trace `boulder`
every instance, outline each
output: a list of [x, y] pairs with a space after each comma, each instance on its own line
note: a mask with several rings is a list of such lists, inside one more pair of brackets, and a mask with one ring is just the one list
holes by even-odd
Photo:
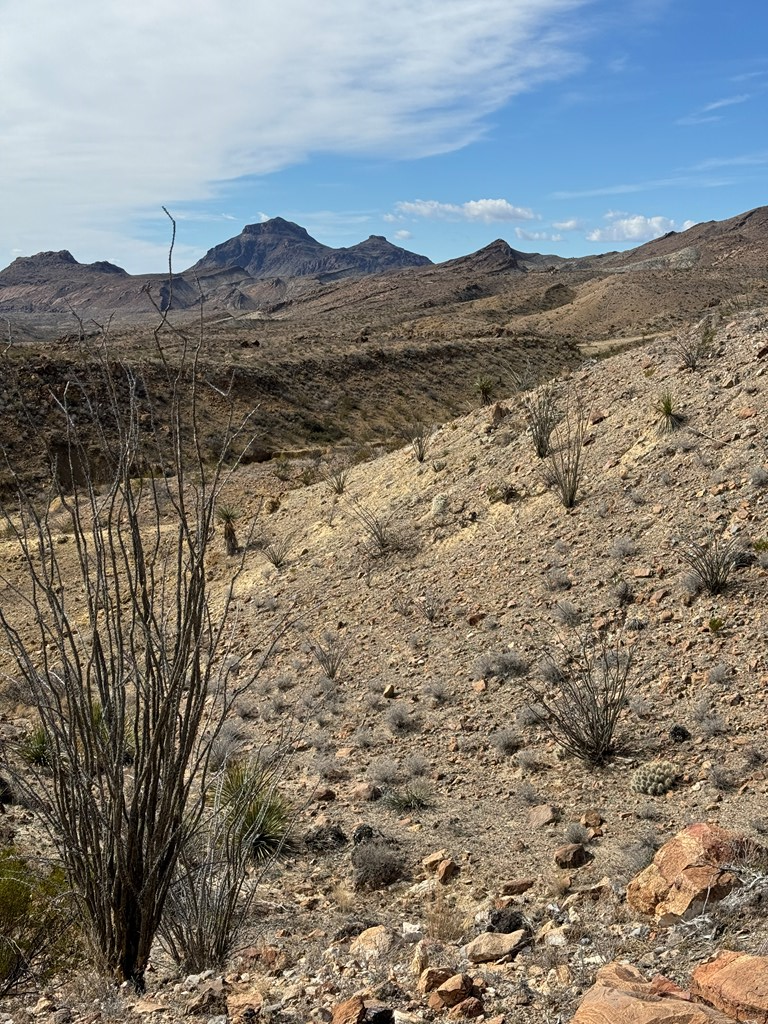
[[748, 1021], [752, 1024], [768, 1024], [768, 957], [752, 955], [724, 950], [715, 959], [696, 968], [692, 975], [691, 990], [692, 994], [717, 1008], [738, 1021]]
[[454, 1007], [468, 998], [472, 994], [473, 986], [473, 980], [468, 974], [454, 974], [430, 993], [429, 1006], [437, 1010]]
[[382, 924], [366, 929], [357, 936], [350, 945], [350, 954], [355, 957], [366, 959], [374, 959], [389, 951], [395, 940], [394, 934]]
[[744, 855], [748, 842], [741, 836], [714, 825], [701, 823], [689, 826], [658, 850], [651, 864], [631, 881], [627, 888], [627, 901], [635, 911], [655, 916], [660, 925], [667, 926], [698, 916], [708, 903], [720, 900], [739, 884], [736, 875], [725, 866]]
[[524, 928], [511, 933], [486, 932], [479, 935], [466, 946], [464, 951], [470, 963], [478, 964], [497, 961], [515, 954], [527, 943], [528, 933]]
[[550, 804], [540, 804], [531, 808], [528, 813], [528, 819], [530, 826], [534, 828], [543, 827], [557, 822], [560, 815], [559, 809], [555, 806]]
[[659, 977], [650, 982], [646, 981], [638, 970], [630, 966], [614, 962], [598, 970], [595, 984], [586, 992], [570, 1024], [734, 1024], [717, 1010], [692, 1003], [688, 995], [669, 983], [668, 979]]
[[584, 865], [592, 859], [591, 855], [581, 843], [569, 843], [557, 849], [554, 854], [555, 863], [562, 869], [576, 869]]
[[421, 972], [417, 985], [417, 989], [420, 994], [427, 994], [438, 988], [452, 977], [453, 973], [450, 969], [435, 967], [428, 967]]

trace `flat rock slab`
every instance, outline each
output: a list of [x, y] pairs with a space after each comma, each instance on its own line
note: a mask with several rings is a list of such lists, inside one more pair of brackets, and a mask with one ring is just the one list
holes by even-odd
[[511, 933], [486, 932], [478, 936], [465, 947], [465, 952], [469, 961], [476, 964], [481, 963], [494, 962], [515, 954], [526, 944], [528, 937], [527, 931], [521, 929]]
[[692, 976], [691, 988], [692, 994], [713, 1005], [737, 1021], [748, 1021], [752, 1024], [768, 1024], [768, 958], [725, 950], [715, 959], [696, 968]]

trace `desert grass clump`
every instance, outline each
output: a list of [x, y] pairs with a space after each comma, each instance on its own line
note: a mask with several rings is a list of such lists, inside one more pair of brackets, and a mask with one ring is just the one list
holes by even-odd
[[231, 506], [223, 505], [217, 509], [217, 519], [222, 525], [226, 552], [228, 556], [236, 555], [239, 551], [239, 547], [236, 534], [235, 524], [239, 517], [238, 511]]
[[310, 649], [315, 660], [329, 680], [337, 681], [342, 675], [349, 651], [349, 645], [338, 635], [326, 629], [321, 640], [310, 640]]
[[264, 542], [261, 549], [263, 554], [267, 559], [275, 568], [280, 569], [286, 564], [291, 546], [292, 542], [292, 535], [288, 534], [281, 538], [277, 538]]
[[337, 495], [343, 495], [345, 491], [350, 470], [348, 465], [341, 465], [324, 468], [320, 470], [321, 477], [326, 486], [331, 493]]
[[395, 846], [385, 840], [374, 835], [370, 838], [360, 842], [355, 846], [351, 857], [353, 869], [353, 887], [359, 891], [375, 891], [383, 889], [404, 877], [406, 872], [404, 859]]
[[703, 361], [711, 355], [714, 338], [714, 327], [710, 324], [704, 324], [700, 330], [692, 330], [678, 333], [674, 338], [673, 347], [683, 367], [695, 371]]
[[44, 726], [41, 724], [34, 727], [23, 739], [20, 746], [20, 755], [27, 764], [39, 768], [50, 768], [53, 754], [49, 738]]
[[503, 728], [496, 732], [491, 738], [492, 743], [499, 753], [506, 756], [510, 756], [516, 753], [522, 746], [524, 741], [520, 733], [515, 730], [508, 728]]
[[421, 721], [418, 716], [410, 712], [401, 704], [395, 702], [388, 710], [385, 716], [387, 725], [391, 732], [396, 736], [402, 736], [419, 730], [421, 726]]
[[736, 550], [733, 541], [711, 534], [702, 541], [687, 541], [681, 552], [681, 557], [690, 570], [691, 582], [699, 589], [704, 589], [712, 596], [722, 594], [727, 588], [731, 572], [735, 566], [736, 558]]
[[685, 416], [678, 410], [675, 398], [669, 389], [665, 389], [659, 396], [655, 409], [657, 414], [656, 429], [659, 434], [667, 434], [677, 430], [685, 423]]
[[597, 632], [586, 632], [578, 635], [575, 646], [563, 662], [555, 660], [550, 650], [546, 652], [543, 661], [548, 666], [554, 692], [547, 692], [530, 684], [527, 689], [545, 710], [547, 718], [541, 722], [564, 750], [587, 764], [596, 765], [603, 763], [615, 750], [618, 719], [625, 704], [632, 659], [631, 649], [625, 649], [620, 634], [612, 641]]
[[422, 780], [418, 779], [409, 782], [400, 788], [392, 790], [385, 794], [382, 803], [390, 809], [398, 813], [405, 813], [413, 811], [426, 809], [432, 806], [433, 800], [433, 793], [431, 787]]
[[523, 408], [536, 455], [543, 460], [550, 454], [550, 438], [561, 417], [556, 401], [553, 389], [547, 385], [523, 397]]
[[390, 525], [392, 516], [386, 518], [358, 500], [349, 499], [348, 504], [349, 511], [361, 526], [371, 546], [373, 555], [382, 556], [398, 549], [398, 545], [396, 536]]
[[527, 660], [520, 654], [512, 650], [486, 653], [478, 657], [473, 666], [472, 675], [477, 679], [487, 679], [491, 677], [495, 677], [505, 680], [521, 677], [527, 673], [529, 668]]
[[416, 460], [420, 464], [425, 461], [435, 429], [432, 424], [427, 424], [419, 420], [416, 420], [404, 429], [403, 434], [410, 446]]
[[552, 615], [554, 619], [559, 625], [571, 628], [577, 627], [581, 620], [582, 614], [575, 604], [566, 600], [562, 600], [555, 603], [552, 608]]
[[569, 403], [564, 417], [554, 433], [554, 443], [549, 448], [543, 472], [544, 481], [548, 487], [557, 493], [564, 508], [569, 509], [575, 505], [583, 474], [583, 454], [589, 422], [589, 414], [577, 399]]

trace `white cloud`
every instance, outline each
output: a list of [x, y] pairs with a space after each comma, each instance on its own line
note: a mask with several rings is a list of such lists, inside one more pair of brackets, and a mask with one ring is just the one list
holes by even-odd
[[736, 96], [728, 97], [709, 103], [702, 108], [702, 112], [706, 113], [724, 108], [730, 106], [743, 103], [751, 98], [750, 94], [742, 94]]
[[605, 216], [608, 226], [590, 231], [585, 235], [589, 241], [602, 242], [619, 242], [630, 241], [641, 243], [658, 237], [671, 231], [686, 230], [696, 222], [687, 220], [680, 226], [675, 221], [663, 216], [646, 216], [638, 214], [627, 214], [621, 211], [610, 211]]
[[583, 222], [576, 218], [571, 218], [566, 220], [553, 222], [553, 227], [559, 231], [575, 231], [581, 229], [583, 226]]
[[413, 236], [411, 232], [407, 230], [399, 230], [395, 232], [394, 237], [398, 240], [403, 241], [411, 239]]
[[419, 157], [455, 150], [484, 135], [488, 116], [515, 95], [581, 68], [570, 15], [589, 5], [592, 0], [381, 0], [375, 5], [354, 0], [284, 0], [279, 4], [239, 0], [208, 4], [198, 0], [135, 0], [130, 5], [88, 0], [58, 6], [46, 0], [27, 0], [4, 7], [0, 49], [0, 136], [9, 159], [0, 160], [0, 251], [68, 247], [80, 258], [98, 258], [115, 243], [131, 251], [125, 234], [132, 218], [216, 197], [225, 181], [272, 172], [320, 154]]
[[481, 199], [468, 201], [462, 204], [443, 203], [433, 200], [420, 200], [399, 202], [394, 205], [400, 215], [442, 220], [460, 220], [487, 223], [520, 220], [532, 220], [538, 217], [528, 208], [514, 206], [504, 199]]
[[519, 227], [515, 227], [516, 238], [527, 241], [550, 241], [554, 242], [563, 240], [561, 235], [543, 231], [533, 232], [525, 230]]

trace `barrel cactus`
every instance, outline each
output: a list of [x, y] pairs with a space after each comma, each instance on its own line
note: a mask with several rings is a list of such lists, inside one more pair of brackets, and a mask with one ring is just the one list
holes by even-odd
[[673, 788], [678, 777], [678, 771], [672, 763], [665, 761], [659, 761], [641, 766], [635, 771], [633, 778], [633, 788], [638, 792], [656, 796], [662, 795]]

